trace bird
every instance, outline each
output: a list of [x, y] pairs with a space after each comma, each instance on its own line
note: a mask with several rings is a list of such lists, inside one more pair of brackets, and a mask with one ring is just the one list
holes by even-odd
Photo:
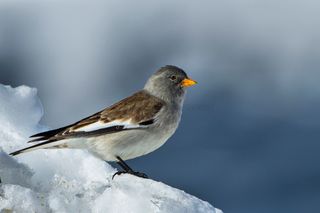
[[133, 170], [125, 161], [148, 154], [154, 151], [163, 145], [175, 132], [180, 122], [181, 118], [183, 105], [186, 93], [186, 88], [195, 85], [197, 82], [188, 77], [185, 71], [176, 66], [170, 65], [166, 65], [155, 72], [147, 81], [143, 89], [124, 99], [92, 115], [70, 125], [48, 131], [43, 132], [30, 136], [30, 140], [31, 146], [9, 153], [13, 156], [40, 149], [60, 149], [64, 148], [75, 149], [85, 149], [95, 156], [107, 162], [115, 162], [123, 169], [114, 174], [112, 179], [117, 175], [126, 173], [143, 178], [149, 178], [146, 174]]

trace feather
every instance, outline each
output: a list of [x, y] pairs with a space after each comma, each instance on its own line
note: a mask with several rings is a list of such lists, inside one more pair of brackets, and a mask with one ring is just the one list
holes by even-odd
[[29, 147], [11, 153], [11, 155], [17, 155], [26, 152], [38, 149], [59, 147], [59, 145], [65, 143], [60, 141], [67, 139], [85, 137], [93, 137], [105, 134], [111, 134], [116, 132], [125, 131], [136, 129], [143, 129], [153, 124], [159, 111], [162, 109], [165, 104], [162, 100], [154, 96], [143, 90], [142, 90], [123, 100], [93, 115], [83, 119], [71, 125], [33, 135], [29, 138], [34, 138], [27, 143], [39, 142], [39, 143]]

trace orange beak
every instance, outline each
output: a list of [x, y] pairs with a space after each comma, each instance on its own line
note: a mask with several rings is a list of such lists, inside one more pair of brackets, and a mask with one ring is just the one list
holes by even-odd
[[181, 86], [184, 87], [189, 87], [194, 85], [198, 83], [197, 82], [191, 79], [187, 78], [185, 79], [181, 82]]

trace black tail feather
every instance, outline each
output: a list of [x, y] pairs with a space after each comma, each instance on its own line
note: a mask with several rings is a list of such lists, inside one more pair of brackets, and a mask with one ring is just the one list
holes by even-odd
[[42, 146], [43, 145], [56, 141], [58, 140], [49, 140], [41, 143], [39, 143], [35, 145], [24, 148], [11, 153], [10, 154], [10, 155], [15, 156], [25, 152], [26, 151], [30, 149], [31, 149]]
[[69, 126], [65, 126], [67, 127], [64, 127], [48, 131], [38, 133], [34, 135], [30, 136], [30, 138], [36, 138], [34, 139], [33, 139], [27, 142], [29, 143], [42, 141], [47, 140], [60, 133], [64, 131], [68, 128], [69, 128]]
[[56, 129], [43, 132], [38, 133], [34, 135], [30, 136], [30, 138], [37, 137], [51, 137], [63, 131], [70, 126], [66, 126], [68, 127], [64, 127]]

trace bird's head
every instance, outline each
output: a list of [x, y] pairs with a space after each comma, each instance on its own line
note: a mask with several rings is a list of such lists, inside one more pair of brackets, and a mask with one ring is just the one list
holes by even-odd
[[185, 72], [181, 69], [175, 66], [169, 65], [161, 68], [150, 77], [146, 84], [144, 88], [146, 90], [152, 94], [164, 100], [171, 101], [175, 101], [183, 100], [185, 94], [186, 88], [195, 85], [197, 82], [189, 78]]

